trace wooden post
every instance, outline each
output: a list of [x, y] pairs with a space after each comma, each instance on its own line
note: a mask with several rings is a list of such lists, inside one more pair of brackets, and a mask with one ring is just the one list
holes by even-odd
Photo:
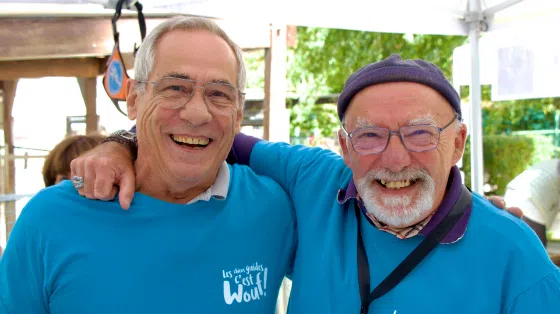
[[[5, 155], [9, 156], [14, 154], [13, 127], [12, 121], [13, 123], [12, 111], [17, 85], [17, 80], [2, 82], [3, 96], [3, 104], [2, 108], [3, 112], [3, 124], [5, 151]], [[0, 204], [0, 245], [4, 248], [15, 221], [15, 202], [4, 202]], [[14, 159], [8, 158], [4, 158], [3, 163], [3, 170], [6, 179], [1, 190], [2, 194], [15, 194], [15, 163]]]
[[78, 80], [86, 108], [86, 134], [94, 134], [98, 132], [98, 125], [99, 117], [96, 111], [96, 84], [97, 82], [96, 77], [90, 77], [88, 78], [78, 78]]
[[289, 112], [286, 108], [286, 58], [287, 42], [286, 25], [271, 25], [271, 43], [270, 48], [265, 49], [265, 85], [264, 116], [263, 125], [264, 129], [263, 138], [272, 141], [276, 141], [289, 142]]

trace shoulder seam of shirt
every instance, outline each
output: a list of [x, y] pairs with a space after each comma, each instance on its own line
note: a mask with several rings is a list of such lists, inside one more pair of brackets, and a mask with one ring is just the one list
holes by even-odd
[[537, 280], [532, 284], [513, 298], [509, 302], [509, 303], [506, 307], [506, 313], [508, 313], [510, 309], [513, 305], [516, 300], [528, 291], [535, 287], [535, 286], [539, 284], [548, 277], [554, 274], [555, 273], [560, 273], [560, 268], [558, 268], [546, 274]]

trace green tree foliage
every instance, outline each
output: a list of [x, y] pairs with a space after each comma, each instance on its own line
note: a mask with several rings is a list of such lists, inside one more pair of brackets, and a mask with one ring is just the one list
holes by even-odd
[[466, 42], [466, 38], [462, 36], [408, 35], [404, 34], [382, 33], [333, 29], [298, 27], [298, 42], [294, 50], [294, 59], [288, 76], [293, 85], [297, 86], [300, 81], [315, 82], [326, 85], [328, 93], [337, 93], [341, 91], [345, 81], [352, 73], [361, 67], [388, 57], [391, 53], [398, 53], [404, 58], [422, 58], [434, 63], [442, 68], [445, 74], [450, 77], [452, 61], [451, 57], [454, 49]]
[[[484, 176], [484, 183], [491, 185], [491, 190], [489, 194], [496, 195], [503, 195], [507, 184], [516, 176], [527, 168], [533, 158], [535, 151], [535, 144], [533, 138], [522, 136], [500, 135], [489, 135], [484, 138], [483, 144]], [[466, 143], [462, 169], [465, 174], [465, 184], [470, 187], [471, 183], [470, 146], [470, 138]]]
[[495, 102], [483, 109], [484, 134], [499, 134], [504, 133], [508, 134], [514, 131], [529, 130], [534, 130], [555, 129], [555, 113], [560, 107], [560, 98], [548, 98], [544, 99], [534, 99], [510, 101]]
[[[482, 98], [483, 130], [484, 134], [509, 134], [515, 131], [538, 130], [549, 130], [555, 128], [555, 115], [556, 111], [560, 110], [560, 98], [552, 98], [532, 99], [491, 102], [491, 86], [483, 85], [481, 94]], [[464, 86], [461, 90], [461, 96], [468, 101], [469, 92], [468, 87]]]
[[317, 136], [330, 137], [335, 136], [336, 131], [340, 125], [337, 115], [336, 109], [336, 105], [332, 104], [325, 104], [319, 105], [311, 104], [309, 105], [297, 105], [292, 107], [290, 114], [291, 125], [290, 134], [296, 137], [304, 137]]
[[264, 50], [259, 49], [259, 50], [244, 51], [244, 57], [246, 65], [247, 75], [247, 84], [246, 84], [248, 88], [257, 88], [264, 91], [264, 75], [265, 69]]
[[332, 135], [339, 126], [335, 107], [329, 106], [315, 105], [315, 100], [320, 96], [340, 93], [347, 78], [358, 69], [370, 63], [378, 61], [387, 57], [393, 53], [398, 53], [404, 58], [422, 58], [434, 63], [442, 68], [446, 76], [450, 77], [451, 71], [453, 49], [465, 43], [466, 37], [459, 36], [412, 35], [358, 31], [304, 27], [298, 27], [297, 34], [297, 44], [289, 53], [288, 81], [290, 85], [289, 90], [300, 97], [298, 106], [293, 109], [291, 114], [292, 128], [292, 136], [299, 130], [300, 135], [314, 134], [314, 128], [319, 128], [321, 134], [327, 136]]

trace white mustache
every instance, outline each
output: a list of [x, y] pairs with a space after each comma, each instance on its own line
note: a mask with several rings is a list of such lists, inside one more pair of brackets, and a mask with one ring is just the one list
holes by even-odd
[[397, 173], [385, 168], [370, 171], [366, 174], [365, 179], [369, 181], [378, 180], [393, 181], [416, 180], [421, 180], [426, 181], [431, 179], [430, 175], [425, 169], [417, 168], [406, 168], [401, 171]]

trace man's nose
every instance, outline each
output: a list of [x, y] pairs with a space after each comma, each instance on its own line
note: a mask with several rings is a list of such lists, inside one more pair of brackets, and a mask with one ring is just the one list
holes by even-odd
[[410, 153], [403, 144], [398, 134], [392, 134], [395, 135], [390, 137], [388, 145], [385, 150], [382, 154], [382, 162], [384, 167], [394, 172], [400, 172], [404, 168], [410, 165], [411, 160], [410, 157]]
[[206, 102], [204, 95], [204, 89], [198, 87], [193, 90], [193, 95], [189, 101], [185, 105], [181, 110], [180, 117], [188, 122], [193, 125], [201, 125], [209, 122], [213, 119]]

